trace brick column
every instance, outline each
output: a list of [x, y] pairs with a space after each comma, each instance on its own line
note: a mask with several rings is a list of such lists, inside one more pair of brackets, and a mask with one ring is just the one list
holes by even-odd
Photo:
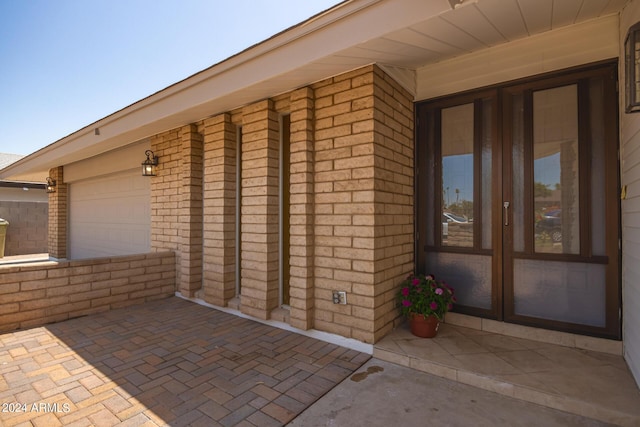
[[182, 161], [180, 178], [181, 184], [179, 207], [179, 230], [180, 272], [179, 291], [185, 296], [194, 297], [197, 290], [202, 287], [203, 202], [203, 138], [197, 131], [197, 127], [193, 125], [187, 125], [180, 129], [180, 135], [182, 150]]
[[409, 93], [377, 66], [373, 66], [373, 81], [375, 89], [374, 109], [375, 125], [374, 151], [375, 155], [375, 198], [376, 226], [374, 232], [376, 254], [375, 258], [374, 331], [373, 342], [377, 341], [389, 332], [397, 325], [399, 318], [395, 297], [399, 284], [414, 267], [414, 172], [413, 154], [414, 150], [414, 122], [413, 97]]
[[204, 121], [204, 168], [205, 172], [204, 183], [204, 279], [203, 284], [204, 298], [207, 302], [222, 307], [227, 306], [229, 300], [235, 297], [235, 260], [236, 158], [237, 133], [236, 126], [232, 123], [230, 114], [226, 113]]
[[67, 257], [67, 220], [68, 186], [64, 182], [63, 167], [61, 166], [49, 170], [49, 177], [56, 181], [56, 191], [53, 193], [49, 193], [48, 206], [49, 204], [48, 251], [50, 256], [59, 259], [63, 259]]
[[241, 216], [242, 230], [242, 268], [241, 311], [258, 318], [267, 319], [273, 309], [277, 308], [279, 295], [278, 270], [278, 168], [279, 127], [278, 114], [274, 111], [272, 100], [266, 100], [248, 106], [243, 109], [242, 174], [242, 212]]
[[181, 282], [181, 267], [179, 210], [181, 186], [181, 164], [182, 158], [180, 129], [175, 129], [150, 137], [151, 150], [159, 157], [157, 176], [149, 178], [151, 182], [151, 250], [155, 252], [174, 251], [176, 263], [176, 286]]
[[305, 330], [313, 327], [314, 303], [314, 261], [314, 220], [313, 143], [313, 118], [314, 100], [313, 91], [309, 88], [303, 88], [292, 92], [290, 100], [291, 119], [290, 130], [290, 193], [290, 325]]

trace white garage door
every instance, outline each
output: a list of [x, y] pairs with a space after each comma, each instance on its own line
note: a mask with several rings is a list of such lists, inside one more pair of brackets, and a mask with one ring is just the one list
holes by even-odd
[[143, 253], [150, 252], [150, 178], [141, 176], [138, 169], [103, 177], [89, 179], [69, 184], [69, 255], [71, 259], [77, 259]]

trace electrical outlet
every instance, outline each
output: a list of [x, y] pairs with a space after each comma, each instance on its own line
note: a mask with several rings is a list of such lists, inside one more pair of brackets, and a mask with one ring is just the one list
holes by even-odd
[[347, 304], [346, 293], [345, 291], [333, 291], [333, 303], [336, 304]]

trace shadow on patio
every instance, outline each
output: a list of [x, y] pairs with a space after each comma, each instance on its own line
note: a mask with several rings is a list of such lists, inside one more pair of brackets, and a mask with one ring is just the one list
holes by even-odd
[[31, 329], [0, 334], [0, 401], [3, 405], [0, 422], [4, 426], [34, 425], [39, 426], [110, 426], [114, 425], [227, 426], [238, 424], [264, 426], [285, 424], [367, 361], [369, 355], [241, 318], [175, 298], [163, 300]]

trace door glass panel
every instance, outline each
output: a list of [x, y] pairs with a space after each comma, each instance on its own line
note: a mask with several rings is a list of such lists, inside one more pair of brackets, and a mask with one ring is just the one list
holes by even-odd
[[606, 324], [605, 311], [605, 281], [606, 266], [601, 264], [578, 263], [516, 259], [514, 265], [514, 307], [516, 315], [520, 315], [573, 323], [602, 327]]
[[443, 208], [441, 213], [442, 221], [442, 242], [443, 246], [473, 247], [474, 243], [473, 227], [474, 165], [474, 105], [470, 103], [464, 105], [443, 109], [441, 119], [442, 185]]
[[533, 97], [533, 126], [534, 184], [535, 252], [542, 253], [556, 253], [579, 254], [580, 249], [579, 232], [579, 180], [577, 84], [563, 87], [534, 92]]
[[427, 271], [439, 280], [443, 280], [454, 289], [458, 304], [486, 309], [491, 309], [492, 273], [492, 257], [482, 255], [447, 253], [430, 253], [427, 259]]

